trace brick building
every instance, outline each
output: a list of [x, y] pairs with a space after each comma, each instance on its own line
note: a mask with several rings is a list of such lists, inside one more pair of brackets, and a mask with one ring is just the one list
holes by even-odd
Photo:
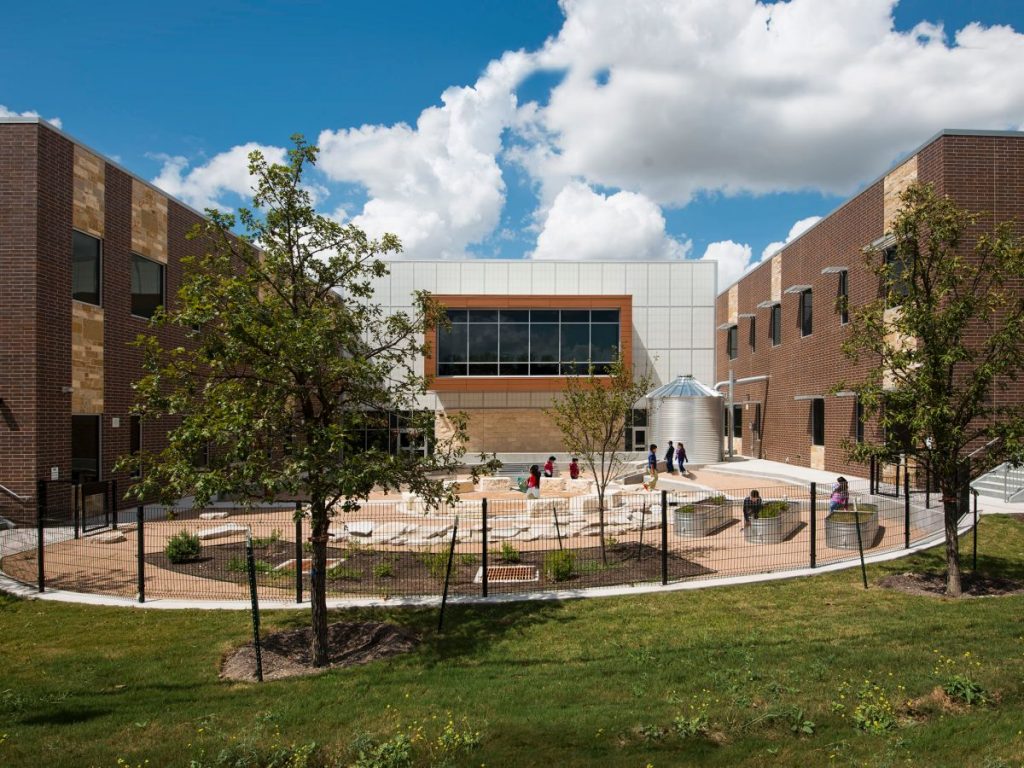
[[[156, 307], [177, 291], [181, 280], [180, 260], [194, 248], [184, 235], [202, 216], [42, 121], [34, 119], [0, 118], [0, 486], [0, 516], [22, 521], [35, 514], [36, 483], [40, 478], [64, 480], [116, 479], [122, 492], [132, 479], [111, 472], [117, 458], [139, 447], [158, 448], [167, 427], [142, 427], [129, 412], [132, 401], [131, 381], [140, 374], [140, 354], [128, 344], [138, 333], [150, 330], [149, 319]], [[165, 346], [186, 343], [183, 332], [165, 327], [157, 332]]]
[[[111, 471], [118, 457], [137, 449], [158, 450], [169, 424], [140, 424], [130, 413], [133, 380], [140, 376], [140, 353], [128, 343], [147, 330], [153, 310], [178, 291], [182, 277], [180, 261], [199, 247], [184, 237], [201, 215], [41, 120], [4, 117], [0, 127], [0, 516], [26, 522], [34, 515], [38, 480], [116, 480], [120, 496], [132, 481]], [[376, 301], [394, 310], [410, 306], [414, 289], [434, 292], [452, 308], [453, 331], [433, 339], [437, 354], [417, 363], [436, 383], [420, 406], [436, 412], [438, 429], [444, 431], [446, 413], [461, 409], [471, 414], [469, 449], [497, 452], [507, 459], [531, 459], [560, 449], [561, 440], [544, 410], [570, 370], [592, 362], [599, 367], [620, 350], [636, 369], [650, 369], [659, 384], [685, 373], [707, 382], [714, 376], [716, 264], [706, 262], [394, 261], [389, 274], [376, 282]], [[391, 414], [383, 429], [365, 436], [366, 443], [394, 451], [423, 449], [423, 443], [402, 429], [401, 415]], [[640, 451], [647, 438], [643, 410], [638, 408], [625, 442]], [[181, 330], [163, 327], [156, 332], [165, 347], [189, 343]]]
[[[732, 431], [735, 453], [832, 471], [867, 476], [867, 468], [849, 463], [841, 446], [844, 441], [876, 437], [874, 424], [864, 424], [856, 398], [847, 392], [832, 393], [838, 383], [860, 380], [872, 364], [864, 358], [855, 366], [843, 356], [839, 347], [848, 335], [848, 316], [837, 310], [837, 298], [846, 294], [851, 309], [879, 297], [880, 283], [865, 265], [864, 249], [870, 246], [883, 249], [899, 203], [899, 194], [914, 180], [928, 183], [966, 209], [985, 213], [979, 225], [983, 232], [1008, 219], [1024, 222], [1024, 133], [945, 130], [934, 137], [884, 175], [725, 290], [716, 298], [717, 382], [735, 378], [732, 410], [727, 416], [726, 432]], [[1021, 399], [1020, 389], [1001, 395]]]

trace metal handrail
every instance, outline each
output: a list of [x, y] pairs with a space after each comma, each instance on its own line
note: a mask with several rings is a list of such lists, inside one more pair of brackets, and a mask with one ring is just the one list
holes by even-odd
[[970, 459], [982, 452], [988, 450], [992, 446], [1003, 439], [1000, 437], [996, 437], [984, 445], [976, 449], [969, 454], [968, 454], [967, 458]]
[[1015, 501], [1017, 497], [1024, 493], [1024, 484], [1017, 486], [1014, 490], [1010, 491], [1009, 484], [1011, 470], [1016, 470], [1022, 473], [1021, 480], [1015, 477], [1015, 482], [1020, 482], [1024, 477], [1024, 468], [1020, 467], [1014, 467], [1008, 462], [1004, 462], [1003, 466], [1004, 482], [1004, 502], [1011, 503]]
[[31, 497], [24, 497], [11, 490], [4, 485], [0, 484], [0, 491], [2, 491], [18, 502], [25, 504], [31, 501]]

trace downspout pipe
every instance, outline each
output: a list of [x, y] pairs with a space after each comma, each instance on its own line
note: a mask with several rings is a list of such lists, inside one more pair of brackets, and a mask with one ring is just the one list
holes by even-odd
[[735, 455], [734, 448], [734, 426], [731, 422], [734, 417], [734, 387], [738, 384], [744, 384], [767, 380], [771, 377], [768, 375], [760, 375], [740, 378], [736, 380], [733, 370], [729, 369], [729, 379], [715, 383], [714, 389], [719, 389], [723, 386], [728, 385], [727, 403], [729, 424], [728, 436], [728, 456], [731, 460]]

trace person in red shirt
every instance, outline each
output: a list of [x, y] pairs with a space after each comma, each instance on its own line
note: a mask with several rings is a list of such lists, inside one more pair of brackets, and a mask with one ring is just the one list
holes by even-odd
[[555, 457], [550, 455], [547, 461], [544, 466], [544, 471], [543, 473], [545, 477], [554, 477], [554, 467]]
[[527, 479], [527, 485], [526, 496], [529, 498], [540, 498], [540, 485], [541, 475], [539, 467], [535, 464], [530, 467], [529, 476]]
[[573, 457], [569, 466], [569, 474], [571, 479], [578, 479], [580, 475], [580, 470], [577, 458]]

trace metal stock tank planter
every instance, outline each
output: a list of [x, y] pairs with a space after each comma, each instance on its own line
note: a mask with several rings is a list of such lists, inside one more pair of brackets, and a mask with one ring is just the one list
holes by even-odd
[[676, 535], [691, 538], [704, 537], [716, 532], [734, 521], [733, 515], [735, 503], [724, 496], [715, 496], [690, 504], [677, 506], [674, 513], [674, 523]]
[[745, 540], [749, 543], [781, 543], [793, 533], [801, 525], [799, 506], [786, 500], [765, 501], [758, 517], [750, 520], [747, 527], [744, 531]]
[[859, 540], [865, 549], [872, 547], [878, 532], [878, 509], [876, 504], [858, 504], [856, 510], [838, 510], [829, 514], [826, 518], [826, 545], [833, 548], [858, 550], [858, 528], [860, 528]]

